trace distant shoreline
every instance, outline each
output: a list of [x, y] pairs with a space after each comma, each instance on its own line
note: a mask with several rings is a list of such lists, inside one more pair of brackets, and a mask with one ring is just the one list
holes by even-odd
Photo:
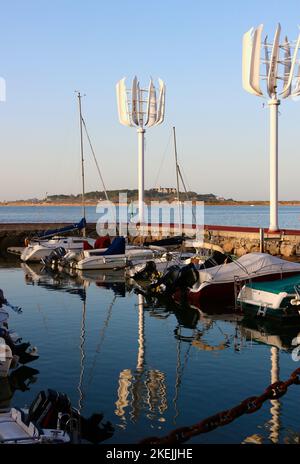
[[[0, 202], [0, 208], [8, 206], [21, 207], [80, 207], [83, 205], [80, 203], [74, 203], [62, 202], [58, 203], [54, 202], [48, 202], [34, 203], [22, 201], [15, 201], [13, 202]], [[251, 206], [269, 206], [269, 201], [244, 201], [228, 202], [224, 201], [222, 202], [204, 202], [205, 206]], [[300, 206], [300, 201], [279, 201], [279, 206]], [[85, 206], [89, 206], [96, 207], [100, 202], [87, 202]], [[126, 203], [120, 203], [121, 206], [126, 206]], [[145, 203], [148, 205], [151, 203], [147, 202]], [[153, 200], [153, 202], [157, 202], [157, 200]], [[130, 206], [130, 201], [127, 205]]]

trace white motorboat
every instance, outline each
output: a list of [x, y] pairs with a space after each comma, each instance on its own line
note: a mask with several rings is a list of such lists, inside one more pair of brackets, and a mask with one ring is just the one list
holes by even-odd
[[157, 255], [157, 251], [146, 248], [133, 246], [125, 246], [125, 237], [116, 237], [108, 248], [84, 250], [78, 256], [71, 252], [64, 256], [63, 260], [66, 265], [69, 261], [70, 266], [80, 270], [108, 270], [125, 268], [128, 262], [132, 262], [150, 259]]
[[95, 240], [90, 238], [82, 237], [71, 237], [73, 236], [66, 237], [58, 236], [48, 240], [34, 241], [29, 244], [23, 251], [21, 255], [21, 260], [24, 262], [39, 262], [43, 259], [50, 255], [51, 252], [58, 248], [63, 248], [67, 251], [75, 252], [79, 252], [83, 250], [84, 242], [88, 242], [93, 247]]
[[249, 253], [232, 262], [223, 264], [206, 269], [199, 270], [197, 281], [193, 286], [185, 289], [178, 288], [176, 298], [184, 291], [190, 304], [196, 307], [206, 307], [218, 305], [230, 305], [234, 305], [238, 292], [245, 283], [252, 281], [264, 281], [280, 279], [284, 277], [300, 274], [300, 263], [290, 262], [268, 254], [260, 253]]

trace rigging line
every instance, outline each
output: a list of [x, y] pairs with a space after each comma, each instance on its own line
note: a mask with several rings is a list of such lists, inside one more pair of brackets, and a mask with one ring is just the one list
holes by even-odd
[[188, 181], [188, 178], [184, 169], [183, 166], [179, 169], [181, 170], [186, 183], [189, 190], [190, 191], [191, 191], [191, 187]]
[[102, 329], [100, 333], [100, 340], [96, 348], [93, 362], [91, 367], [88, 381], [87, 388], [89, 387], [93, 379], [97, 356], [100, 352], [101, 347], [104, 341], [106, 330], [108, 326], [112, 313], [112, 309], [115, 302], [117, 298], [117, 295], [114, 295], [113, 299], [108, 308], [107, 316], [104, 322]]
[[[99, 175], [103, 188], [106, 200], [109, 202], [110, 201], [108, 196], [106, 187], [104, 181], [94, 150], [91, 141], [84, 118], [82, 117], [82, 121], [83, 125], [87, 138], [90, 147], [96, 166]], [[114, 221], [116, 225], [116, 230], [118, 235], [119, 233], [119, 227], [117, 223], [117, 219], [115, 211], [115, 209], [113, 209], [113, 213]]]
[[101, 172], [96, 156], [91, 141], [89, 134], [87, 130], [86, 124], [84, 119], [82, 115], [82, 121], [87, 138], [92, 154], [95, 162], [100, 179], [104, 190], [105, 196], [107, 201], [109, 201], [109, 199], [106, 188]]
[[175, 125], [173, 128], [173, 134], [174, 154], [175, 158], [176, 176], [176, 180], [177, 200], [178, 205], [179, 221], [180, 231], [182, 235], [182, 221], [181, 212], [182, 214], [181, 208], [180, 195], [179, 176], [179, 171], [178, 158], [177, 149], [176, 132]]
[[157, 174], [156, 179], [154, 184], [154, 188], [156, 188], [157, 184], [161, 171], [162, 167], [166, 157], [167, 151], [169, 147], [171, 141], [172, 135], [172, 133], [171, 132], [168, 140], [167, 145], [163, 153], [162, 158]]

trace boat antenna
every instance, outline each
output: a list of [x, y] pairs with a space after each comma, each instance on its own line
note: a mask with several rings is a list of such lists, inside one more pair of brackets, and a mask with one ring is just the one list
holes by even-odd
[[[85, 221], [86, 219], [85, 198], [85, 185], [84, 166], [84, 160], [83, 139], [83, 131], [82, 126], [83, 128], [82, 122], [83, 124], [82, 111], [81, 100], [83, 95], [79, 92], [81, 91], [76, 91], [78, 99], [79, 110], [80, 126], [80, 139], [81, 161], [81, 166], [82, 188], [82, 205], [83, 217]], [[82, 233], [83, 237], [86, 237], [86, 230], [85, 226], [82, 230]]]
[[181, 211], [180, 195], [179, 182], [179, 169], [177, 153], [176, 133], [175, 126], [173, 126], [173, 130], [174, 146], [175, 163], [176, 169], [176, 175], [177, 193], [177, 197], [179, 214], [180, 232], [182, 232], [182, 228]]

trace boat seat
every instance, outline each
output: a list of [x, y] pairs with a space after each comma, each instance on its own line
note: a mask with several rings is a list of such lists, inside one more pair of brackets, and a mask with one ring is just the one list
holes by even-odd
[[39, 431], [35, 425], [31, 422], [28, 426], [23, 422], [23, 415], [22, 411], [13, 408], [8, 412], [0, 414], [0, 443], [2, 439], [6, 441], [9, 440], [19, 440], [17, 441], [27, 440], [34, 437], [39, 437], [40, 435]]

